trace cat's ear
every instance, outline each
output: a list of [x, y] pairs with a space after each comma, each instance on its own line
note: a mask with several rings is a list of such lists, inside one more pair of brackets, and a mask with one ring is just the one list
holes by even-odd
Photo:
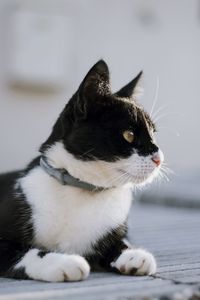
[[96, 95], [106, 95], [110, 93], [110, 89], [109, 70], [107, 65], [104, 60], [100, 60], [91, 68], [85, 77], [81, 84], [79, 88], [79, 93], [81, 97], [85, 97], [86, 99], [91, 98], [92, 98]]
[[96, 97], [101, 96], [99, 95], [104, 96], [110, 94], [110, 89], [109, 70], [107, 65], [104, 60], [100, 60], [91, 68], [85, 77], [80, 86], [76, 94], [76, 102], [75, 106], [76, 118], [85, 118], [87, 117], [88, 109], [90, 105], [90, 102], [95, 101]]
[[143, 72], [144, 71], [140, 71], [140, 73], [130, 82], [122, 88], [116, 93], [114, 94], [120, 97], [130, 98], [131, 99], [138, 91], [137, 92], [138, 88], [139, 82], [142, 76]]

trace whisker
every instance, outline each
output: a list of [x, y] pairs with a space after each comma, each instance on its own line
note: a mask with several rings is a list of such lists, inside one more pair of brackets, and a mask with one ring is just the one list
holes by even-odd
[[161, 173], [159, 170], [158, 176], [156, 176], [154, 180], [156, 181], [154, 182], [161, 184], [163, 177], [162, 171]]
[[112, 185], [122, 177], [124, 176], [124, 174], [120, 174], [120, 176], [117, 176], [107, 181], [107, 183], [109, 186]]
[[162, 166], [161, 170], [162, 170], [169, 174], [174, 174], [174, 171], [167, 166]]
[[124, 179], [124, 177], [128, 174], [126, 173], [122, 173], [124, 174], [120, 174], [120, 176], [118, 176], [107, 182], [109, 185], [114, 183], [120, 180]]
[[168, 183], [170, 181], [168, 176], [162, 171], [164, 170], [160, 170], [159, 174], [161, 178], [166, 180]]
[[[81, 154], [83, 156], [84, 156], [89, 153], [93, 151], [95, 148], [91, 148], [93, 149], [90, 149], [87, 151]], [[92, 155], [90, 156], [94, 158]]]
[[153, 113], [151, 117], [152, 117], [153, 121], [155, 119], [158, 114], [159, 113], [165, 109], [169, 108], [168, 107], [167, 105], [162, 105], [164, 106], [160, 106], [155, 112], [156, 113]]
[[168, 165], [164, 162], [161, 167], [161, 172], [165, 173], [166, 175], [171, 174], [175, 174], [175, 173], [172, 169], [168, 167]]
[[183, 117], [184, 115], [180, 113], [176, 112], [167, 112], [169, 113], [162, 114], [156, 118], [155, 119], [154, 121], [155, 123], [159, 121], [159, 120], [165, 118], [163, 117], [172, 116], [174, 115], [177, 116], [181, 117], [179, 116]]
[[158, 99], [159, 85], [159, 78], [157, 75], [156, 82], [156, 86], [155, 95], [151, 110], [150, 111], [150, 115], [151, 117], [153, 112]]

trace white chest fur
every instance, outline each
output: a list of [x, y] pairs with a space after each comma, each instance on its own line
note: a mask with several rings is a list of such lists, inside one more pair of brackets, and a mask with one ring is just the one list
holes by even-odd
[[20, 183], [22, 188], [33, 211], [33, 220], [35, 235], [35, 244], [38, 246], [43, 246], [50, 250], [56, 250], [68, 253], [76, 253], [82, 255], [91, 251], [91, 246], [99, 239], [112, 229], [123, 223], [127, 217], [131, 203], [131, 191], [129, 186], [111, 189], [98, 193], [93, 193], [69, 186], [63, 186], [47, 174], [39, 167], [31, 171], [28, 175], [21, 179]]

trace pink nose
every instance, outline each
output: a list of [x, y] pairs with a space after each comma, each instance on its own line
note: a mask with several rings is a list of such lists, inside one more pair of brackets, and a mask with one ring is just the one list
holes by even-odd
[[159, 155], [160, 154], [154, 154], [152, 158], [152, 160], [158, 167], [161, 163], [161, 159]]

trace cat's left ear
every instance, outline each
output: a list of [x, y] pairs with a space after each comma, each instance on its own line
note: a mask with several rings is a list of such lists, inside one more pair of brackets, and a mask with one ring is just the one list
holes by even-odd
[[130, 98], [130, 99], [134, 97], [134, 96], [137, 92], [138, 87], [140, 79], [141, 79], [143, 72], [144, 71], [140, 71], [140, 73], [130, 82], [122, 88], [116, 93], [114, 94], [120, 97]]
[[91, 68], [85, 77], [81, 84], [79, 88], [79, 92], [80, 96], [86, 98], [84, 99], [88, 99], [92, 98], [97, 95], [102, 95], [104, 96], [110, 93], [110, 87], [109, 70], [107, 65], [104, 60], [100, 60]]

